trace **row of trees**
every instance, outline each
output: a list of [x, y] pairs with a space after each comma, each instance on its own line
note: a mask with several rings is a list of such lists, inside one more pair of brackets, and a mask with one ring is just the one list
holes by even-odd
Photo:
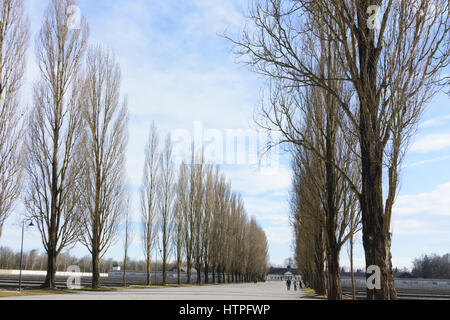
[[[66, 272], [69, 266], [75, 265], [80, 267], [81, 272], [92, 272], [92, 260], [91, 256], [86, 256], [79, 258], [71, 255], [67, 252], [63, 252], [58, 255], [56, 266], [57, 271]], [[23, 263], [22, 267], [24, 270], [41, 271], [46, 270], [48, 257], [45, 253], [40, 253], [38, 249], [34, 249], [23, 253]], [[0, 269], [7, 270], [18, 270], [20, 267], [20, 252], [15, 252], [8, 248], [4, 247], [0, 247]], [[103, 259], [100, 261], [99, 270], [102, 273], [108, 273], [116, 262], [110, 258], [108, 259]], [[137, 269], [143, 262], [135, 261], [130, 261], [129, 266]]]
[[115, 241], [123, 213], [129, 209], [125, 207], [125, 155], [127, 140], [127, 106], [120, 96], [121, 72], [112, 52], [100, 46], [88, 46], [89, 28], [84, 18], [80, 19], [79, 28], [72, 28], [68, 11], [75, 3], [70, 0], [52, 0], [44, 16], [42, 27], [36, 38], [36, 57], [40, 72], [40, 78], [34, 86], [33, 103], [26, 125], [25, 154], [26, 183], [24, 199], [28, 219], [34, 221], [41, 234], [43, 245], [47, 255], [47, 274], [43, 288], [55, 288], [56, 259], [63, 249], [80, 242], [88, 249], [92, 257], [93, 278], [92, 287], [99, 287], [99, 267], [100, 259]]
[[[29, 35], [29, 25], [25, 17], [23, 0], [0, 0], [2, 12], [0, 27], [0, 100], [1, 104], [0, 123], [0, 230], [22, 188], [27, 219], [35, 223], [41, 235], [47, 259], [47, 274], [43, 288], [54, 288], [58, 256], [79, 241], [90, 251], [93, 275], [92, 288], [100, 287], [100, 268], [102, 257], [117, 240], [120, 226], [125, 219], [125, 265], [127, 265], [130, 227], [129, 196], [126, 191], [125, 153], [128, 140], [127, 127], [128, 118], [127, 103], [120, 95], [121, 77], [120, 67], [111, 51], [99, 45], [88, 45], [89, 27], [82, 15], [74, 27], [70, 13], [76, 3], [72, 0], [51, 0], [35, 42], [36, 58], [41, 78], [34, 84], [32, 108], [29, 113], [20, 108], [19, 91], [25, 68], [25, 56]], [[196, 268], [198, 275], [203, 271], [217, 276], [218, 281], [225, 281], [225, 274], [230, 275], [232, 280], [247, 280], [265, 276], [267, 261], [267, 241], [264, 233], [253, 219], [248, 220], [241, 197], [232, 192], [230, 185], [216, 168], [203, 162], [202, 158], [194, 159], [195, 165], [182, 165], [176, 171], [169, 135], [161, 149], [156, 128], [152, 126], [146, 154], [141, 203], [144, 248], [150, 285], [151, 256], [157, 242], [161, 246], [164, 283], [170, 258], [175, 256], [179, 267], [184, 259], [188, 268], [189, 281], [191, 267]]]
[[152, 253], [155, 249], [161, 252], [162, 260], [163, 283], [166, 284], [167, 264], [172, 256], [176, 262], [178, 273], [178, 282], [181, 283], [181, 268], [184, 260], [187, 268], [187, 282], [191, 283], [191, 268], [197, 271], [197, 281], [201, 282], [203, 272], [206, 283], [211, 273], [214, 282], [237, 281], [245, 281], [264, 278], [268, 262], [267, 241], [264, 231], [258, 226], [254, 218], [248, 219], [241, 196], [231, 190], [231, 185], [215, 166], [204, 162], [203, 156], [192, 154], [189, 164], [182, 162], [177, 171], [174, 163], [171, 141], [169, 135], [161, 147], [156, 127], [152, 124], [147, 144], [141, 196], [141, 205], [143, 237], [143, 244], [147, 265], [147, 284], [151, 285], [151, 261]]
[[[293, 189], [291, 193], [291, 221], [294, 227], [295, 243], [297, 262], [305, 281], [309, 283], [318, 293], [323, 294], [327, 292], [330, 299], [342, 299], [339, 261], [341, 249], [346, 242], [350, 239], [350, 248], [353, 249], [353, 237], [358, 232], [361, 218], [355, 193], [351, 191], [352, 185], [344, 177], [348, 177], [356, 185], [358, 180], [359, 164], [353, 153], [356, 143], [355, 139], [347, 137], [341, 125], [345, 120], [336, 105], [334, 99], [328, 96], [321, 90], [312, 87], [304, 96], [301, 92], [298, 99], [303, 99], [302, 118], [301, 139], [308, 141], [309, 149], [297, 146], [292, 147], [293, 161], [292, 165], [293, 173]], [[342, 83], [336, 83], [336, 91], [344, 90]], [[333, 164], [339, 164], [339, 171]], [[329, 65], [326, 69], [331, 70], [333, 66]], [[326, 270], [326, 285], [324, 271]]]
[[449, 64], [450, 44], [449, 2], [432, 0], [377, 0], [373, 1], [351, 0], [254, 0], [247, 15], [250, 23], [238, 38], [226, 37], [234, 43], [236, 54], [255, 72], [267, 78], [267, 85], [261, 100], [261, 108], [257, 115], [257, 123], [267, 131], [280, 133], [283, 138], [280, 143], [288, 144], [294, 155], [294, 181], [293, 210], [298, 266], [312, 264], [300, 272], [320, 291], [324, 292], [323, 271], [326, 260], [327, 290], [329, 299], [340, 299], [339, 274], [339, 250], [346, 239], [351, 239], [358, 228], [358, 211], [361, 216], [362, 237], [365, 254], [366, 266], [378, 266], [381, 272], [381, 289], [367, 290], [368, 299], [396, 299], [391, 258], [391, 230], [392, 209], [398, 190], [401, 165], [410, 140], [425, 108], [439, 90], [448, 83], [448, 77], [442, 76], [442, 71]]
[[413, 264], [414, 266], [411, 273], [413, 277], [435, 279], [450, 279], [450, 254], [446, 254], [441, 256], [434, 254], [430, 255], [424, 255], [421, 257], [414, 260]]
[[35, 42], [36, 60], [41, 78], [34, 83], [32, 105], [29, 113], [21, 106], [19, 94], [25, 68], [25, 58], [29, 37], [29, 23], [25, 17], [23, 0], [1, 0], [0, 41], [0, 76], [1, 80], [0, 93], [1, 110], [0, 117], [0, 232], [6, 217], [12, 212], [14, 200], [22, 193], [26, 210], [26, 219], [33, 221], [40, 232], [47, 259], [47, 274], [43, 288], [55, 288], [55, 275], [57, 268], [57, 257], [62, 251], [80, 241], [91, 252], [94, 273], [93, 286], [99, 286], [99, 261], [110, 246], [115, 242], [121, 215], [128, 209], [124, 206], [125, 188], [125, 174], [124, 157], [127, 140], [127, 106], [120, 96], [120, 70], [112, 52], [100, 46], [88, 46], [89, 28], [84, 18], [80, 17], [79, 25], [74, 28], [69, 13], [75, 2], [70, 0], [51, 0]]

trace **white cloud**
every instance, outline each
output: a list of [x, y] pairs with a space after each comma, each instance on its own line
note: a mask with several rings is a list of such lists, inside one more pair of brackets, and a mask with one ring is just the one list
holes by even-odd
[[394, 235], [428, 235], [445, 234], [449, 232], [445, 226], [431, 222], [427, 218], [422, 219], [418, 218], [419, 219], [394, 219], [392, 222], [392, 230]]
[[243, 17], [238, 10], [238, 8], [234, 5], [232, 1], [222, 1], [200, 0], [195, 0], [191, 2], [198, 8], [193, 13], [185, 17], [188, 22], [190, 32], [204, 32], [206, 24], [210, 30], [221, 34], [226, 28], [233, 27], [239, 27], [243, 22]]
[[268, 239], [269, 243], [273, 244], [290, 245], [292, 240], [292, 229], [286, 226], [287, 227], [268, 227], [264, 228], [264, 230]]
[[223, 171], [227, 176], [227, 177], [231, 179], [233, 188], [241, 191], [248, 195], [254, 196], [269, 193], [269, 196], [283, 196], [286, 198], [281, 201], [287, 201], [288, 191], [291, 185], [291, 172], [284, 166], [280, 165], [278, 169], [273, 172], [264, 173], [258, 169], [245, 166], [238, 168], [233, 168], [233, 170], [225, 169]]
[[435, 118], [430, 119], [423, 122], [420, 126], [422, 128], [436, 127], [441, 126], [447, 124], [450, 120], [450, 115], [445, 115], [447, 116], [443, 116]]
[[429, 218], [431, 216], [450, 216], [450, 182], [437, 186], [432, 192], [426, 192], [414, 195], [404, 195], [399, 197], [394, 206], [394, 215], [425, 215]]
[[433, 133], [435, 134], [430, 134], [423, 136], [414, 142], [410, 150], [414, 152], [422, 153], [426, 153], [434, 151], [438, 151], [446, 149], [450, 147], [450, 133]]
[[432, 159], [429, 159], [412, 163], [412, 164], [404, 166], [404, 168], [411, 167], [421, 166], [422, 165], [431, 163], [435, 163], [443, 161], [448, 160], [450, 159], [450, 155], [446, 155], [448, 156], [437, 157]]
[[[289, 217], [289, 205], [287, 201], [283, 200], [279, 201], [268, 197], [245, 197], [244, 195], [245, 205], [249, 215], [254, 215], [258, 220], [264, 217], [271, 217], [276, 216]], [[286, 218], [279, 218], [285, 221], [286, 221]]]

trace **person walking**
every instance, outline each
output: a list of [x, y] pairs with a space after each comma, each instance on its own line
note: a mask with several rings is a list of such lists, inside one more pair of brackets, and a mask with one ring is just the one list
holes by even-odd
[[290, 291], [291, 282], [292, 281], [288, 278], [286, 282], [288, 292], [289, 291]]
[[297, 280], [294, 280], [293, 284], [294, 286], [294, 291], [297, 291]]

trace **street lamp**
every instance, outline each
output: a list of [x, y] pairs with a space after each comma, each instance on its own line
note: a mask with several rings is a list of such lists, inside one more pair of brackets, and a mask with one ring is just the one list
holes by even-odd
[[[162, 250], [160, 249], [159, 249], [161, 256], [161, 260], [163, 260], [162, 254]], [[163, 283], [163, 278], [162, 281]]]
[[[21, 290], [22, 270], [23, 254], [23, 246], [24, 236], [25, 222], [27, 221], [26, 219], [22, 221], [22, 230], [21, 247], [20, 262], [20, 266], [19, 283], [19, 293]], [[28, 226], [33, 227], [34, 225], [32, 220]]]
[[154, 270], [155, 276], [154, 283], [152, 284], [157, 285], [157, 267], [158, 251], [160, 251], [161, 254], [162, 250], [160, 249], [159, 249], [159, 245], [158, 245], [156, 253], [156, 259], [155, 263], [156, 262]]

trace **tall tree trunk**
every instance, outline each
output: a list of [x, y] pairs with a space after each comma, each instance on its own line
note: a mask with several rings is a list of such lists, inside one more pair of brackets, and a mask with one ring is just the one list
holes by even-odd
[[207, 261], [205, 262], [204, 277], [205, 277], [204, 282], [206, 284], [210, 283], [209, 282], [208, 275], [209, 277], [209, 266]]
[[147, 248], [148, 256], [146, 260], [146, 280], [147, 286], [151, 286], [152, 283], [151, 278], [151, 263], [150, 252], [149, 248]]
[[128, 264], [127, 255], [127, 250], [125, 250], [125, 255], [123, 265], [123, 286], [126, 287], [127, 285], [127, 262]]
[[362, 192], [360, 196], [360, 202], [362, 215], [363, 237], [363, 244], [365, 252], [366, 267], [373, 266], [379, 267], [381, 272], [380, 277], [381, 289], [367, 290], [367, 298], [370, 300], [389, 300], [390, 296], [388, 284], [388, 273], [386, 245], [386, 239], [383, 233], [383, 214], [382, 175], [382, 149], [380, 145], [374, 142], [374, 134], [372, 130], [368, 128], [371, 124], [364, 120], [369, 116], [366, 112], [362, 111], [361, 122], [361, 141], [362, 163]]
[[191, 284], [192, 280], [191, 279], [191, 262], [189, 256], [187, 259], [187, 283], [190, 284]]
[[98, 250], [94, 249], [92, 253], [92, 288], [95, 289], [100, 287], [100, 272], [99, 268], [100, 264], [100, 256]]
[[[47, 248], [48, 261], [47, 266], [47, 274], [44, 283], [42, 287], [46, 289], [56, 289], [56, 270], [57, 248], [57, 219], [58, 209], [57, 205], [58, 189], [58, 149], [59, 131], [56, 129], [54, 129], [54, 137], [53, 139], [54, 143], [53, 148], [51, 192], [51, 212], [49, 234], [49, 238]], [[58, 128], [57, 123], [54, 128]]]
[[392, 265], [391, 243], [391, 241], [392, 234], [390, 233], [389, 232], [388, 237], [388, 238], [386, 242], [386, 260], [387, 258], [386, 264], [388, 268], [388, 280], [387, 278], [388, 288], [391, 301], [392, 300], [396, 300], [397, 298], [397, 293], [395, 285], [395, 280]]
[[339, 260], [339, 254], [336, 245], [328, 250], [327, 267], [328, 273], [327, 271], [328, 289], [328, 300], [342, 300], [342, 295], [340, 279]]
[[334, 154], [335, 143], [333, 123], [333, 110], [327, 110], [326, 137], [326, 156], [327, 160], [325, 164], [326, 178], [326, 191], [327, 203], [326, 212], [327, 252], [327, 270], [328, 292], [328, 300], [341, 300], [342, 296], [339, 272], [339, 249], [336, 237], [337, 221], [336, 217], [338, 213], [335, 199], [336, 195], [336, 177], [333, 165], [335, 159]]
[[180, 284], [181, 284], [181, 258], [182, 257], [178, 256], [177, 261], [177, 283]]
[[362, 216], [363, 236], [363, 244], [365, 252], [366, 266], [379, 266], [381, 273], [380, 277], [381, 289], [367, 290], [367, 299], [372, 300], [391, 300], [388, 282], [389, 267], [387, 263], [386, 241], [387, 236], [384, 232], [384, 212], [382, 184], [384, 147], [380, 130], [380, 120], [378, 119], [379, 101], [377, 86], [377, 76], [379, 56], [381, 48], [375, 47], [373, 30], [369, 30], [366, 26], [366, 21], [361, 21], [362, 26], [358, 35], [358, 41], [360, 76], [359, 100], [360, 106], [359, 122], [362, 174], [362, 192], [360, 196], [360, 204]]
[[363, 169], [362, 175], [363, 191], [361, 195], [362, 222], [363, 228], [363, 243], [365, 251], [366, 266], [378, 266], [381, 271], [380, 279], [381, 285], [380, 289], [368, 290], [367, 295], [369, 300], [380, 299], [380, 300], [389, 299], [389, 293], [387, 281], [388, 272], [386, 262], [387, 258], [386, 251], [386, 240], [382, 230], [383, 223], [382, 184], [382, 162], [380, 157], [373, 157], [373, 152], [367, 152], [368, 143], [363, 142], [363, 157], [362, 161]]
[[197, 284], [201, 284], [201, 267], [199, 266], [198, 265], [196, 270], [197, 272]]
[[352, 287], [352, 299], [355, 300], [356, 296], [355, 284], [354, 273], [353, 254], [353, 247], [354, 241], [353, 243], [354, 237], [353, 229], [352, 228], [350, 235], [350, 268]]
[[166, 271], [167, 265], [166, 266], [167, 262], [165, 247], [163, 250], [162, 273], [162, 277], [163, 275], [162, 284], [163, 286], [167, 285], [167, 269]]
[[56, 263], [57, 253], [55, 249], [55, 248], [49, 246], [47, 252], [47, 272], [46, 277], [42, 286], [43, 289], [56, 289], [56, 280], [55, 282], [56, 274]]

